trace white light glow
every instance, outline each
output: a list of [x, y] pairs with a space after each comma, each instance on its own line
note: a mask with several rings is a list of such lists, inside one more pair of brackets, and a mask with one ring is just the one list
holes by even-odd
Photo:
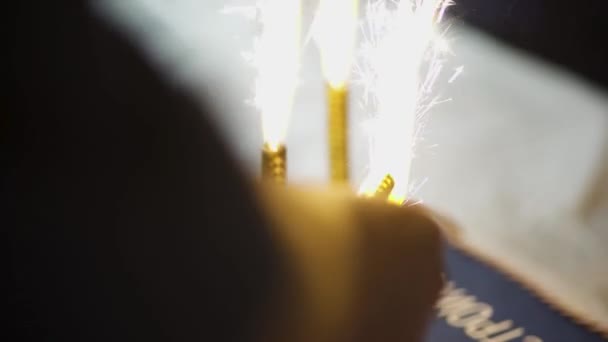
[[286, 134], [291, 114], [294, 96], [298, 82], [298, 74], [300, 65], [301, 39], [301, 0], [258, 0], [254, 6], [234, 6], [224, 8], [223, 12], [241, 14], [251, 19], [256, 19], [261, 31], [254, 41], [253, 53], [243, 54], [257, 71], [253, 103], [261, 114], [262, 130], [265, 143], [272, 149], [276, 149], [285, 142]]
[[366, 23], [364, 27], [365, 39], [362, 47], [363, 61], [357, 68], [374, 111], [368, 129], [370, 140], [370, 156], [369, 173], [361, 187], [361, 193], [371, 193], [386, 174], [391, 174], [395, 180], [395, 187], [391, 195], [395, 200], [403, 200], [407, 197], [414, 144], [420, 128], [417, 123], [439, 100], [431, 93], [443, 66], [444, 56], [448, 49], [447, 44], [439, 30], [439, 25], [450, 2], [443, 0], [403, 0], [399, 2], [388, 0], [373, 0], [367, 4]]
[[358, 4], [358, 0], [320, 0], [319, 9], [316, 15], [312, 28], [315, 40], [320, 50], [323, 74], [328, 83], [335, 88], [339, 88], [345, 85], [349, 78], [352, 66], [353, 54], [356, 38], [357, 26]]

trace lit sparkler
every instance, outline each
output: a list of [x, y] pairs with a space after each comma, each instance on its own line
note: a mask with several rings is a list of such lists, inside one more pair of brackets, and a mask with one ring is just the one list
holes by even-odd
[[394, 177], [394, 185], [390, 198], [395, 202], [402, 202], [407, 198], [413, 149], [419, 128], [416, 124], [439, 100], [432, 95], [432, 90], [441, 71], [447, 49], [438, 25], [442, 20], [446, 9], [452, 2], [448, 0], [403, 0], [399, 2], [391, 0], [372, 0], [367, 7], [364, 45], [362, 46], [363, 62], [358, 68], [369, 99], [375, 110], [369, 129], [370, 137], [370, 158], [369, 173], [361, 187], [361, 192], [370, 195], [374, 194], [377, 185], [388, 174]]
[[348, 183], [348, 176], [348, 88], [348, 82], [352, 65], [352, 58], [356, 37], [358, 0], [321, 0], [318, 12], [313, 23], [313, 34], [320, 50], [322, 68], [327, 84], [328, 118], [328, 135], [330, 170], [330, 177], [333, 183]]
[[285, 141], [294, 95], [298, 81], [301, 44], [300, 40], [301, 28], [301, 5], [300, 0], [258, 0], [254, 7], [234, 7], [225, 9], [224, 12], [239, 12], [255, 16], [261, 28], [259, 36], [254, 40], [254, 51], [248, 56], [249, 62], [257, 69], [257, 78], [255, 82], [255, 91], [254, 104], [261, 114], [262, 129], [264, 140], [264, 145], [262, 151], [262, 176], [284, 183], [286, 175], [286, 152]]

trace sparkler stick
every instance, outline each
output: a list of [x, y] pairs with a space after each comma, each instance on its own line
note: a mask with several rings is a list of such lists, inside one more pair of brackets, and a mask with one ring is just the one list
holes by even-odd
[[395, 186], [395, 181], [391, 174], [386, 174], [380, 183], [375, 189], [375, 191], [365, 192], [361, 195], [365, 197], [383, 200], [390, 204], [401, 205], [403, 204], [403, 199], [399, 197], [392, 195], [392, 192]]
[[287, 157], [286, 156], [286, 148], [283, 144], [275, 148], [265, 143], [262, 150], [262, 178], [265, 180], [270, 180], [280, 184], [285, 184], [287, 175], [286, 168]]
[[348, 80], [352, 63], [352, 56], [356, 35], [357, 9], [357, 0], [321, 0], [320, 5], [313, 28], [313, 33], [320, 49], [322, 69], [327, 83], [328, 123], [328, 134], [330, 178], [333, 183], [348, 183], [349, 178], [348, 145]]
[[389, 174], [387, 174], [383, 179], [379, 186], [377, 188], [373, 197], [381, 199], [388, 200], [389, 196], [395, 185], [395, 183], [393, 177]]
[[330, 178], [333, 183], [348, 183], [349, 176], [348, 169], [348, 124], [347, 120], [348, 104], [348, 90], [346, 86], [334, 87], [328, 85], [327, 90], [328, 112], [328, 128], [330, 172]]
[[262, 27], [261, 33], [255, 43], [255, 49], [252, 62], [257, 69], [258, 73], [255, 89], [255, 103], [261, 114], [262, 128], [264, 139], [264, 144], [262, 150], [262, 176], [266, 179], [271, 179], [280, 184], [284, 184], [286, 179], [286, 168], [287, 164], [285, 138], [295, 90], [298, 81], [297, 77], [299, 66], [300, 40], [301, 9], [300, 0], [259, 0], [256, 7], [259, 21]]
[[442, 55], [446, 45], [437, 29], [447, 7], [452, 3], [448, 0], [402, 0], [398, 2], [390, 0], [371, 0], [367, 8], [366, 40], [362, 49], [364, 62], [358, 67], [375, 111], [370, 131], [371, 148], [369, 173], [361, 188], [362, 193], [371, 193], [381, 177], [389, 173], [394, 179], [394, 187], [390, 196], [394, 202], [402, 202], [407, 198], [413, 150], [419, 128], [416, 123], [438, 100], [431, 95], [431, 91], [442, 69]]

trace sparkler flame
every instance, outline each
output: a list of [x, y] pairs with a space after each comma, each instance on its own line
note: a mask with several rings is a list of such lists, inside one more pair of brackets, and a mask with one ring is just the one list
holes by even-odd
[[336, 88], [342, 88], [348, 80], [352, 67], [352, 56], [356, 40], [358, 8], [358, 0], [320, 0], [319, 8], [312, 26], [312, 33], [316, 42], [320, 49], [322, 70], [325, 78], [331, 87]]
[[392, 201], [402, 201], [407, 198], [413, 149], [419, 129], [416, 123], [433, 106], [440, 102], [431, 92], [442, 69], [447, 45], [437, 25], [442, 21], [446, 9], [452, 2], [448, 0], [403, 0], [399, 2], [392, 0], [372, 0], [367, 7], [365, 32], [365, 40], [362, 47], [363, 63], [357, 66], [368, 98], [375, 110], [369, 129], [370, 139], [370, 167], [368, 175], [362, 184], [360, 191], [365, 194], [371, 194], [379, 182], [388, 173], [395, 177], [395, 186], [391, 195]]
[[300, 40], [301, 30], [301, 5], [300, 0], [259, 0], [254, 7], [247, 7], [248, 11], [242, 7], [235, 7], [224, 11], [229, 12], [255, 13], [255, 17], [260, 25], [261, 29], [259, 36], [255, 39], [253, 52], [248, 57], [249, 61], [256, 69], [258, 74], [255, 83], [255, 89], [254, 104], [261, 114], [262, 130], [265, 143], [270, 149], [277, 150], [284, 143], [292, 109], [293, 100], [298, 81], [301, 44]]

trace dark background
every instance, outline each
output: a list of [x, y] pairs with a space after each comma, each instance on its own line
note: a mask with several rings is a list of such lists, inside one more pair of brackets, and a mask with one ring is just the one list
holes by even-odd
[[606, 45], [608, 41], [608, 1], [600, 0], [456, 0], [450, 12], [458, 18], [474, 26], [511, 45], [577, 73], [592, 82], [606, 89], [608, 88], [608, 49]]

